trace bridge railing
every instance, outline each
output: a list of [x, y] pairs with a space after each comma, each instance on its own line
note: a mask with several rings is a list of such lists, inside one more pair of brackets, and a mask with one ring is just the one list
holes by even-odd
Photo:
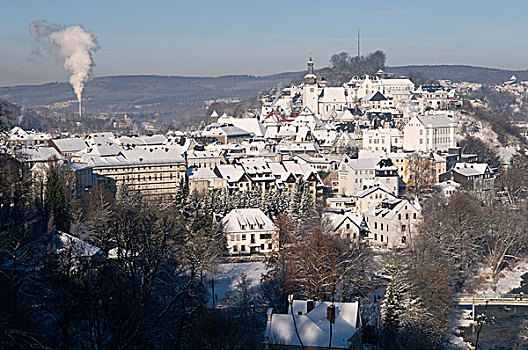
[[469, 302], [474, 301], [495, 301], [493, 300], [500, 301], [528, 301], [528, 295], [518, 294], [500, 294], [459, 294], [455, 296], [455, 301], [465, 301]]

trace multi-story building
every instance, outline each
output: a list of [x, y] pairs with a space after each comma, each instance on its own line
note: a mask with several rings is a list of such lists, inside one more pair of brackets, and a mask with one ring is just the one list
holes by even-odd
[[97, 153], [92, 153], [89, 147], [86, 153], [78, 155], [80, 161], [92, 167], [97, 182], [108, 186], [114, 193], [125, 185], [128, 190], [139, 192], [144, 195], [170, 196], [176, 194], [180, 187], [181, 182], [185, 180], [186, 163], [178, 149], [168, 146], [162, 146], [146, 149], [120, 150], [117, 154], [105, 155], [102, 156]]
[[391, 248], [398, 247], [402, 247], [406, 245], [415, 233], [417, 223], [420, 219], [420, 206], [405, 199], [386, 199], [374, 205], [366, 211], [364, 215], [369, 232], [369, 242], [374, 245], [385, 246]]
[[221, 220], [219, 229], [225, 235], [227, 246], [228, 255], [246, 255], [260, 253], [270, 253], [278, 247], [278, 230], [270, 218], [265, 215], [260, 209], [252, 208], [244, 209], [233, 209]]
[[393, 128], [381, 128], [379, 129], [367, 130], [363, 132], [363, 149], [370, 150], [390, 152], [395, 151], [403, 147], [403, 133], [399, 129]]
[[338, 170], [339, 192], [342, 196], [349, 196], [356, 191], [378, 186], [383, 188], [394, 194], [398, 195], [399, 191], [399, 179], [397, 169], [389, 158], [368, 158], [350, 159], [348, 158], [341, 162]]
[[418, 115], [412, 118], [404, 127], [403, 149], [408, 151], [434, 152], [439, 151], [446, 152], [451, 148], [456, 147], [456, 132], [457, 124], [449, 117], [444, 114], [433, 114], [431, 115]]

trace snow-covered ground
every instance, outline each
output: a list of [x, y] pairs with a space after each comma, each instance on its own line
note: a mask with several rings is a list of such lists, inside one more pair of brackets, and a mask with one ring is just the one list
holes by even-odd
[[[216, 296], [215, 305], [221, 304], [226, 295], [227, 294], [236, 290], [237, 286], [240, 281], [240, 277], [243, 272], [246, 276], [248, 281], [252, 287], [259, 286], [262, 275], [266, 272], [266, 268], [264, 262], [240, 262], [238, 263], [226, 263], [220, 265], [215, 281], [215, 292]], [[212, 305], [212, 298], [210, 294], [209, 300], [209, 304]], [[211, 287], [209, 281], [209, 292], [211, 295]]]
[[520, 287], [522, 279], [521, 276], [528, 273], [528, 261], [521, 261], [512, 268], [505, 269], [499, 273], [497, 282], [495, 283], [492, 278], [491, 269], [487, 267], [479, 269], [479, 283], [475, 283], [475, 292], [478, 293], [489, 294], [500, 293], [502, 294], [511, 292], [512, 289]]

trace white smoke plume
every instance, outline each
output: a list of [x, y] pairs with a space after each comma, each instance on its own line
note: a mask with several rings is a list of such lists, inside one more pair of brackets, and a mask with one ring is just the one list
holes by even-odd
[[29, 28], [31, 35], [51, 52], [64, 60], [64, 68], [71, 73], [69, 81], [73, 88], [75, 94], [79, 103], [79, 117], [81, 113], [82, 94], [85, 83], [89, 77], [94, 63], [91, 55], [99, 48], [95, 34], [79, 25], [67, 26], [62, 26], [51, 23], [44, 20], [38, 20], [29, 24]]

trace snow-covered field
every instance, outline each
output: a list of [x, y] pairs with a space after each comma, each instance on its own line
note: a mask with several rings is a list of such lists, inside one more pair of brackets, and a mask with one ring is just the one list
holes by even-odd
[[[240, 277], [243, 272], [246, 276], [248, 281], [252, 287], [259, 286], [261, 277], [266, 272], [266, 268], [264, 262], [242, 262], [240, 263], [229, 263], [221, 264], [215, 281], [215, 289], [216, 299], [215, 303], [216, 305], [220, 304], [227, 294], [235, 291], [240, 280]], [[209, 305], [213, 304], [211, 295], [209, 299]], [[209, 293], [211, 293], [211, 289], [209, 289]]]

